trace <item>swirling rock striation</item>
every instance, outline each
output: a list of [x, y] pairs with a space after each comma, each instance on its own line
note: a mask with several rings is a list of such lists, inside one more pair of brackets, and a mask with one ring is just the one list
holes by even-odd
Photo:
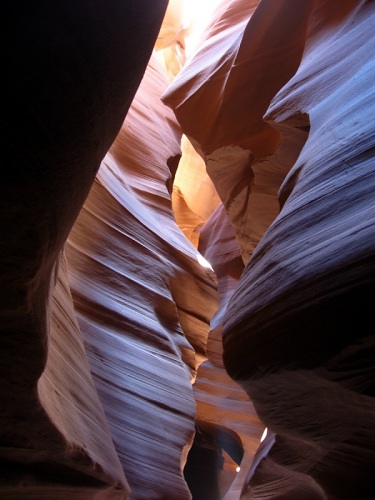
[[[151, 4], [141, 1], [135, 5], [117, 0], [109, 6], [97, 1], [58, 2], [28, 3], [8, 6], [4, 31], [6, 46], [4, 53], [4, 94], [8, 103], [4, 128], [4, 156], [7, 160], [0, 187], [1, 271], [0, 376], [0, 411], [1, 477], [0, 497], [5, 498], [40, 498], [75, 494], [77, 498], [93, 498], [97, 493], [106, 498], [126, 497], [128, 487], [103, 420], [103, 411], [92, 382], [74, 318], [69, 322], [64, 316], [73, 310], [68, 293], [64, 292], [64, 278], [58, 283], [56, 292], [61, 300], [60, 311], [54, 310], [53, 297], [60, 255], [67, 237], [89, 191], [101, 161], [118, 133], [147, 65], [166, 7], [166, 2], [160, 1]], [[57, 360], [54, 368], [77, 369], [76, 381], [70, 375], [63, 381], [49, 372], [39, 395], [38, 381], [52, 357]], [[72, 365], [61, 359], [73, 345]], [[103, 428], [97, 433], [98, 443], [86, 434], [98, 426]], [[77, 388], [87, 391], [87, 398], [77, 398]]]
[[275, 444], [248, 481], [242, 498], [342, 498], [372, 498], [375, 489], [372, 473], [375, 436], [372, 423], [375, 415], [373, 358], [375, 339], [368, 326], [371, 322], [375, 280], [375, 177], [373, 159], [375, 130], [368, 113], [374, 112], [375, 98], [373, 83], [375, 72], [371, 54], [375, 48], [375, 38], [367, 36], [375, 22], [375, 10], [372, 2], [346, 2], [342, 11], [330, 2], [316, 2], [309, 23], [305, 51], [298, 72], [274, 98], [264, 119], [281, 131], [286, 127], [299, 133], [299, 127], [311, 127], [306, 143], [280, 189], [281, 212], [264, 236], [245, 270], [227, 313], [224, 329], [224, 360], [228, 371], [250, 393], [260, 417], [276, 434]]
[[375, 410], [373, 396], [374, 378], [373, 365], [374, 337], [368, 326], [371, 322], [371, 304], [374, 293], [375, 216], [374, 203], [375, 182], [373, 165], [374, 127], [370, 118], [374, 110], [374, 63], [374, 2], [348, 0], [339, 4], [329, 1], [298, 2], [287, 0], [275, 4], [264, 0], [252, 11], [246, 2], [231, 2], [226, 13], [219, 10], [204, 39], [162, 98], [174, 110], [183, 130], [203, 157], [232, 223], [246, 265], [237, 290], [230, 300], [224, 319], [224, 362], [229, 374], [243, 386], [251, 397], [258, 413], [270, 430], [270, 436], [255, 461], [242, 492], [242, 498], [371, 498], [375, 490], [370, 470], [374, 461], [372, 422]]
[[168, 188], [170, 175], [168, 159], [179, 155], [181, 133], [172, 113], [158, 98], [169, 83], [155, 55], [151, 60], [119, 135], [103, 161], [95, 182], [68, 240], [67, 251], [72, 292], [78, 321], [82, 332], [94, 379], [111, 431], [116, 449], [131, 489], [131, 499], [191, 498], [190, 492], [181, 473], [194, 435], [195, 404], [191, 387], [198, 367], [204, 358], [210, 319], [218, 307], [215, 276], [198, 263], [196, 249], [185, 237], [174, 220]]
[[[73, 6], [61, 1], [8, 6], [4, 78], [9, 106], [5, 122], [5, 157], [7, 161], [0, 186], [1, 274], [0, 494], [2, 498], [109, 498], [191, 498], [194, 486], [184, 465], [199, 465], [205, 449], [216, 470], [208, 462], [197, 494], [231, 499], [369, 499], [374, 497], [374, 336], [371, 328], [375, 278], [374, 65], [375, 2], [367, 0], [293, 0], [231, 1], [220, 4], [195, 50], [184, 60], [184, 29], [179, 21], [181, 2], [171, 5], [163, 30], [158, 33], [167, 2], [77, 1]], [[176, 170], [181, 156], [180, 140], [183, 133], [200, 155], [222, 203], [202, 170], [195, 178], [187, 171], [188, 186]], [[198, 250], [213, 264], [216, 274], [197, 263]], [[263, 424], [269, 432], [252, 460]], [[171, 205], [173, 179], [175, 183], [176, 218]], [[157, 50], [144, 73], [156, 39]], [[194, 243], [188, 243], [175, 219]], [[216, 471], [223, 457], [221, 479]], [[168, 73], [158, 62], [164, 58]]]

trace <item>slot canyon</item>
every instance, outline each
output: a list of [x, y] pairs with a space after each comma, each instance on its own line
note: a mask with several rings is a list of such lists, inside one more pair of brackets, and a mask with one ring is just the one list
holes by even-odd
[[[375, 498], [375, 187], [375, 2], [371, 0], [217, 0], [213, 3], [178, 0], [43, 0], [8, 4], [4, 17], [5, 149], [0, 187], [0, 319], [0, 496], [1, 500], [368, 500]], [[196, 11], [187, 15], [187, 5], [195, 3]]]

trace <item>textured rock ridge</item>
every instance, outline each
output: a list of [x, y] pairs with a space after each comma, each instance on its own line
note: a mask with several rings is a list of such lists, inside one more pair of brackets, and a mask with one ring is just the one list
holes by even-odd
[[[262, 420], [276, 433], [276, 440], [267, 457], [249, 480], [242, 498], [259, 498], [264, 494], [269, 498], [370, 498], [375, 489], [371, 471], [375, 456], [373, 446], [375, 436], [372, 427], [375, 409], [373, 397], [374, 377], [372, 358], [375, 340], [367, 325], [371, 322], [371, 303], [374, 292], [375, 217], [374, 202], [375, 177], [373, 168], [374, 128], [365, 116], [374, 104], [374, 66], [370, 54], [375, 47], [373, 38], [365, 39], [364, 33], [374, 25], [374, 5], [367, 2], [352, 2], [352, 11], [336, 12], [332, 4], [317, 2], [310, 23], [305, 53], [297, 73], [273, 100], [265, 118], [281, 131], [287, 126], [289, 134], [309, 125], [310, 130], [306, 143], [280, 190], [281, 212], [264, 236], [242, 277], [227, 313], [224, 330], [224, 358], [227, 369], [248, 391]], [[330, 21], [330, 31], [325, 27], [327, 17]]]
[[0, 201], [0, 499], [155, 500], [369, 500], [375, 497], [375, 437], [373, 300], [375, 289], [375, 87], [375, 3], [370, 0], [222, 0], [193, 44], [184, 10], [193, 0], [103, 2], [78, 0], [72, 4], [58, 0], [9, 4], [4, 28], [5, 146]]
[[[271, 10], [271, 2], [262, 1], [253, 12], [246, 2], [232, 2], [226, 11], [218, 9], [216, 18], [207, 30], [203, 41], [162, 98], [174, 110], [183, 130], [207, 164], [207, 170], [217, 188], [233, 226], [246, 266], [224, 315], [224, 362], [229, 374], [243, 386], [250, 396], [260, 417], [269, 429], [269, 438], [261, 447], [245, 483], [241, 498], [370, 498], [375, 490], [370, 470], [374, 461], [374, 435], [370, 423], [374, 416], [373, 387], [374, 383], [373, 360], [374, 338], [367, 325], [371, 323], [371, 302], [374, 294], [375, 228], [373, 155], [375, 134], [370, 115], [374, 109], [373, 27], [375, 14], [373, 2], [347, 1], [339, 5], [328, 1], [296, 2], [287, 0]], [[202, 106], [206, 95], [207, 109]], [[220, 37], [214, 30], [220, 26]]]
[[[50, 354], [58, 359], [69, 346], [56, 344], [50, 348], [49, 343], [63, 336], [65, 332], [50, 334], [51, 329], [63, 324], [51, 319], [59, 256], [72, 226], [89, 191], [100, 163], [117, 134], [143, 75], [166, 8], [166, 1], [155, 2], [145, 10], [145, 1], [135, 5], [114, 1], [110, 8], [99, 2], [78, 1], [73, 4], [57, 1], [35, 5], [26, 2], [8, 7], [4, 32], [7, 49], [4, 54], [6, 71], [3, 82], [8, 103], [3, 154], [8, 163], [3, 170], [0, 191], [1, 266], [0, 361], [1, 387], [0, 393], [1, 495], [5, 499], [24, 495], [28, 498], [42, 498], [54, 489], [54, 495], [64, 494], [65, 485], [71, 485], [83, 499], [92, 485], [110, 498], [115, 498], [117, 485], [123, 498], [128, 488], [104, 424], [96, 444], [87, 433], [103, 422], [103, 414], [83, 359], [78, 360], [77, 386], [87, 389], [87, 398], [67, 401], [57, 397], [53, 383], [42, 382], [43, 396], [39, 398], [37, 383], [44, 370]], [[65, 387], [63, 396], [76, 396], [75, 388]], [[67, 307], [69, 300], [59, 286], [58, 293]], [[72, 336], [77, 334], [74, 318], [69, 328]], [[62, 409], [65, 405], [75, 410], [71, 413]], [[81, 349], [77, 338], [71, 345]], [[50, 397], [56, 401], [43, 406]], [[58, 386], [65, 384], [59, 379]]]
[[308, 21], [314, 2], [280, 1], [276, 5], [272, 2], [247, 2], [239, 0], [221, 4], [215, 12], [215, 18], [205, 32], [196, 52], [191, 55], [182, 71], [177, 76], [163, 96], [164, 102], [173, 109], [184, 132], [206, 162], [207, 170], [226, 208], [242, 250], [243, 261], [247, 262], [264, 232], [278, 213], [277, 192], [292, 163], [296, 159], [306, 134], [296, 135], [290, 140], [286, 135], [276, 153], [274, 152], [280, 140], [280, 134], [264, 120], [263, 116], [275, 94], [297, 70], [304, 47]]
[[[204, 225], [200, 235], [199, 250], [212, 265], [217, 277], [220, 296], [220, 307], [211, 322], [211, 329], [207, 344], [207, 361], [203, 362], [199, 368], [194, 388], [194, 393], [197, 404], [197, 420], [200, 430], [216, 444], [219, 466], [216, 466], [216, 480], [218, 484], [218, 498], [232, 500], [239, 498], [244, 481], [258, 447], [264, 425], [259, 419], [251, 401], [241, 386], [228, 376], [223, 364], [222, 323], [228, 303], [236, 288], [244, 267], [239, 246], [223, 204], [220, 204]], [[197, 457], [195, 462], [206, 468], [208, 460], [203, 461]], [[209, 498], [215, 498], [212, 485], [211, 494], [208, 489], [204, 494]], [[197, 487], [197, 499], [202, 497], [203, 486]]]
[[180, 130], [171, 112], [159, 99], [168, 83], [158, 59], [154, 56], [151, 60], [122, 128], [102, 163], [99, 173], [68, 240], [67, 251], [72, 292], [79, 324], [85, 343], [95, 383], [106, 414], [117, 452], [130, 485], [132, 499], [191, 498], [182, 471], [194, 432], [195, 405], [192, 388], [198, 367], [204, 358], [210, 319], [218, 307], [215, 276], [197, 262], [198, 252], [175, 224], [167, 182], [171, 175], [167, 165], [168, 159], [180, 154]]

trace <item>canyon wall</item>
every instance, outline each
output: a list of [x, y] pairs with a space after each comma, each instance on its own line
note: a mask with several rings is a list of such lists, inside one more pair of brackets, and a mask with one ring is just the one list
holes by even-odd
[[275, 2], [261, 1], [249, 20], [241, 21], [243, 15], [252, 15], [249, 2], [231, 2], [218, 11], [197, 50], [162, 98], [174, 110], [182, 128], [204, 160], [233, 226], [246, 266], [226, 309], [223, 320], [223, 358], [228, 373], [247, 391], [269, 432], [244, 482], [241, 498], [335, 498], [339, 499], [370, 498], [375, 490], [371, 469], [375, 459], [374, 449], [374, 336], [370, 326], [374, 289], [375, 218], [374, 127], [371, 117], [374, 110], [374, 28], [375, 11], [373, 2], [347, 1], [339, 4], [327, 1], [305, 2], [283, 1]]
[[4, 165], [0, 187], [1, 263], [1, 351], [0, 430], [1, 436], [0, 497], [5, 498], [56, 498], [60, 497], [91, 498], [101, 494], [103, 498], [124, 498], [129, 490], [91, 375], [76, 320], [64, 268], [59, 271], [64, 244], [88, 194], [102, 160], [118, 133], [145, 71], [168, 2], [139, 2], [135, 5], [120, 1], [112, 2], [110, 9], [101, 2], [78, 1], [73, 4], [58, 1], [33, 4], [22, 2], [7, 9], [5, 26], [4, 77], [6, 104]]
[[371, 315], [375, 288], [375, 128], [373, 118], [375, 107], [375, 3], [369, 0], [231, 0], [220, 2], [192, 50], [185, 51], [190, 29], [182, 24], [183, 1], [89, 2], [80, 0], [72, 5], [61, 2], [24, 3], [9, 8], [6, 30], [6, 162], [0, 186], [1, 270], [0, 497], [6, 499], [184, 499], [205, 500], [286, 499], [368, 500], [375, 494], [372, 470], [375, 461], [374, 338]]
[[215, 274], [199, 264], [197, 250], [185, 237], [175, 222], [171, 205], [169, 160], [179, 155], [181, 134], [172, 112], [161, 103], [160, 96], [169, 83], [155, 54], [149, 62], [146, 72], [121, 130], [103, 161], [87, 200], [69, 236], [66, 250], [76, 314], [84, 340], [93, 376], [111, 431], [116, 449], [132, 492], [132, 498], [191, 498], [183, 474], [183, 469], [194, 434], [195, 404], [192, 387], [197, 370], [205, 355], [210, 319], [219, 307]]

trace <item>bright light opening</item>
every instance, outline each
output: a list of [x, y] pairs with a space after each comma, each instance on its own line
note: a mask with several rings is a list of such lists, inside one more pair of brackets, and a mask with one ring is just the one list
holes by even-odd
[[200, 265], [203, 267], [211, 269], [213, 272], [213, 269], [211, 265], [201, 254], [197, 254], [197, 259]]
[[240, 471], [240, 467], [238, 465], [236, 468], [236, 472], [239, 472]]
[[186, 40], [186, 55], [189, 55], [191, 51], [195, 46], [202, 32], [211, 19], [211, 15], [215, 9], [224, 0], [185, 0], [183, 6], [183, 18], [182, 16], [183, 27], [190, 31], [189, 35]]
[[265, 428], [260, 440], [261, 443], [266, 437], [267, 435], [267, 428]]

